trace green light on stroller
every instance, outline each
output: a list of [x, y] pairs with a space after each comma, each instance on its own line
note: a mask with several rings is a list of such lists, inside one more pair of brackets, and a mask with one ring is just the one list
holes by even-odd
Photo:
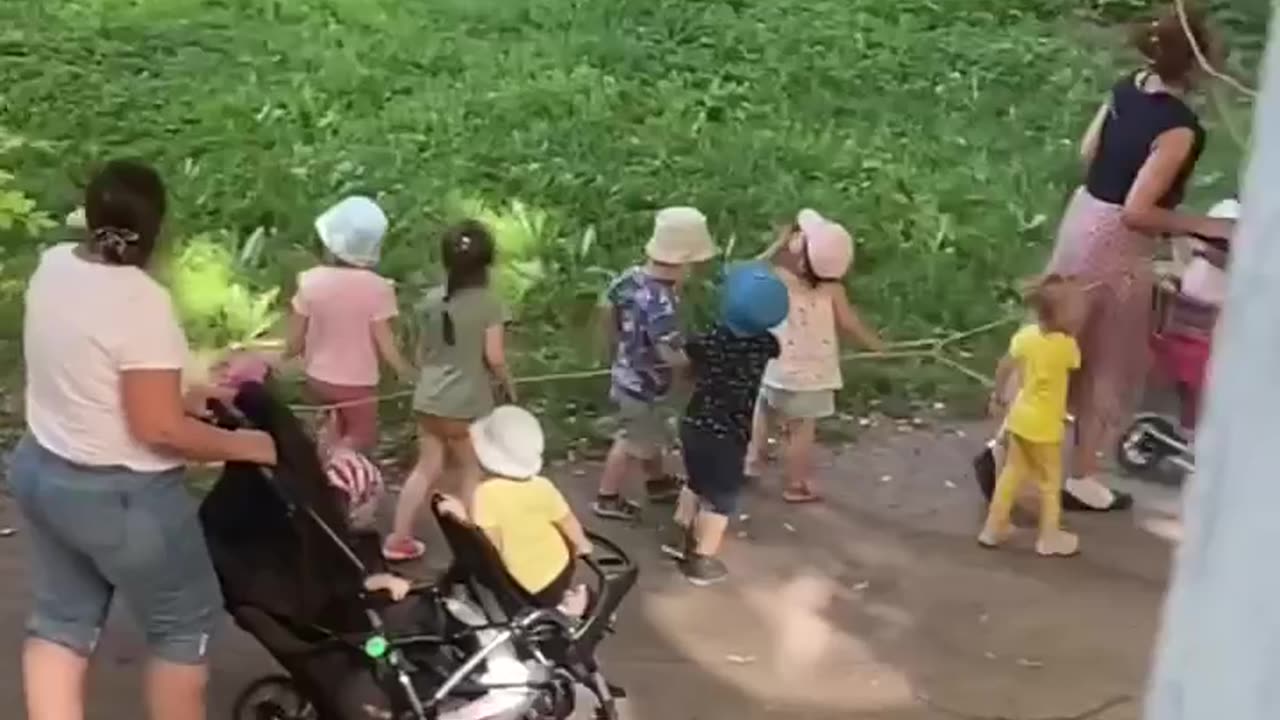
[[363, 650], [367, 656], [373, 659], [379, 659], [386, 655], [389, 645], [385, 637], [379, 635], [368, 638], [363, 645]]

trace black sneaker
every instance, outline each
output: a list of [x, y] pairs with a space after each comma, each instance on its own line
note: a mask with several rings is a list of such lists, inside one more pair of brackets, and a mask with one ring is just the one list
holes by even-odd
[[659, 504], [671, 504], [677, 500], [684, 485], [683, 481], [679, 478], [671, 475], [667, 475], [660, 478], [655, 478], [646, 481], [645, 486], [646, 494], [649, 502]]
[[640, 510], [639, 505], [619, 495], [598, 495], [592, 506], [592, 510], [598, 517], [617, 520], [633, 521], [638, 518]]
[[692, 538], [690, 534], [690, 529], [675, 522], [671, 523], [662, 529], [661, 542], [661, 551], [670, 558], [679, 561], [685, 561], [692, 546]]
[[720, 582], [728, 578], [728, 571], [725, 565], [717, 559], [712, 557], [693, 554], [689, 554], [688, 558], [681, 563], [681, 569], [689, 582], [698, 587], [706, 587]]

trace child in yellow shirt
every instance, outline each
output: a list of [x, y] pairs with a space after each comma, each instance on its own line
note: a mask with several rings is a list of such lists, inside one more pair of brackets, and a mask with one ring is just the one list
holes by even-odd
[[[1081, 366], [1080, 350], [1073, 335], [1077, 322], [1079, 292], [1074, 280], [1051, 274], [1039, 281], [1027, 294], [1027, 300], [1035, 313], [1038, 322], [1023, 327], [1012, 339], [1009, 351], [997, 370], [996, 388], [1003, 387], [1015, 369], [1020, 371], [1021, 387], [1005, 417], [1008, 436], [1008, 454], [1004, 468], [998, 479], [985, 524], [978, 541], [983, 547], [996, 548], [1009, 534], [1011, 511], [1021, 483], [1028, 474], [1034, 476], [1039, 486], [1041, 503], [1036, 551], [1042, 556], [1070, 556], [1079, 553], [1079, 537], [1061, 529], [1062, 443], [1064, 435], [1070, 374]], [[992, 396], [992, 412], [1002, 411], [998, 396]]]
[[585, 587], [571, 587], [574, 570], [574, 556], [588, 556], [594, 549], [580, 523], [555, 485], [541, 475], [545, 440], [539, 421], [523, 408], [503, 405], [470, 426], [470, 434], [477, 458], [487, 476], [473, 494], [470, 509], [455, 499], [446, 499], [442, 509], [470, 522], [482, 530], [498, 552], [510, 576], [542, 607], [559, 607], [569, 615], [580, 614], [586, 603]]

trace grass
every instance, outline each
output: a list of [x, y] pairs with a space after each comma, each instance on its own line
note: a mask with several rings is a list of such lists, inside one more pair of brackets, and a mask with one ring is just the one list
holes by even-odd
[[[1062, 13], [1059, 0], [721, 0], [433, 0], [7, 0], [0, 4], [0, 137], [25, 140], [0, 143], [0, 165], [14, 175], [12, 186], [56, 218], [72, 209], [89, 167], [110, 156], [139, 155], [160, 165], [173, 191], [174, 281], [195, 339], [206, 346], [242, 339], [271, 324], [298, 271], [315, 259], [311, 220], [347, 192], [375, 193], [393, 219], [382, 270], [399, 281], [405, 307], [436, 277], [435, 236], [448, 217], [478, 213], [499, 227], [505, 259], [501, 282], [516, 311], [517, 365], [524, 372], [583, 367], [597, 361], [584, 330], [590, 306], [610, 274], [637, 260], [656, 207], [692, 203], [707, 213], [722, 247], [740, 257], [764, 245], [773, 226], [808, 205], [846, 222], [860, 239], [851, 293], [891, 338], [912, 338], [980, 324], [1009, 311], [1014, 281], [1039, 267], [1065, 197], [1079, 178], [1075, 141], [1126, 58], [1115, 34], [1094, 23], [1135, 9], [1129, 0], [1094, 0], [1087, 13]], [[910, 366], [859, 366], [849, 376], [880, 391], [945, 394], [963, 380]], [[1233, 189], [1239, 149], [1215, 132], [1192, 202], [1202, 206]], [[1, 292], [16, 296], [36, 243], [3, 228]], [[570, 385], [547, 396], [572, 423], [579, 407], [602, 404], [597, 388]], [[0, 333], [16, 338], [18, 304], [4, 302]]]

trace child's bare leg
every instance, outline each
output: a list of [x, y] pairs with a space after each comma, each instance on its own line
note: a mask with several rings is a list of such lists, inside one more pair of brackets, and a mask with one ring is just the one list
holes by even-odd
[[[444, 461], [444, 444], [424, 426], [420, 423], [418, 460], [405, 482], [398, 499], [391, 532], [386, 540], [385, 553], [391, 559], [401, 558], [408, 559], [421, 554], [418, 550], [419, 543], [413, 539], [413, 530], [418, 514], [430, 491], [440, 477]], [[409, 551], [411, 545], [414, 552]]]
[[677, 502], [673, 519], [676, 524], [681, 527], [686, 529], [692, 526], [698, 511], [699, 503], [699, 499], [695, 492], [686, 487], [681, 489]]
[[617, 437], [607, 456], [600, 479], [597, 498], [593, 505], [593, 511], [602, 518], [632, 520], [638, 513], [638, 508], [624, 499], [621, 494], [622, 486], [636, 461], [629, 448], [627, 440], [622, 437]]
[[753, 414], [752, 435], [748, 446], [744, 463], [744, 474], [748, 477], [759, 477], [762, 473], [765, 462], [771, 424], [771, 416], [766, 403], [762, 398], [757, 400]]
[[703, 510], [697, 514], [695, 525], [696, 549], [697, 554], [704, 557], [715, 557], [719, 553], [728, 524], [729, 520], [728, 516], [708, 510]]
[[458, 496], [470, 508], [473, 493], [482, 480], [483, 472], [470, 441], [469, 437], [449, 438], [447, 448], [450, 456], [454, 461], [458, 474]]
[[817, 498], [812, 481], [812, 459], [816, 437], [816, 421], [811, 419], [791, 419], [786, 422], [786, 437], [784, 450], [786, 482], [785, 496], [794, 501], [811, 500]]

